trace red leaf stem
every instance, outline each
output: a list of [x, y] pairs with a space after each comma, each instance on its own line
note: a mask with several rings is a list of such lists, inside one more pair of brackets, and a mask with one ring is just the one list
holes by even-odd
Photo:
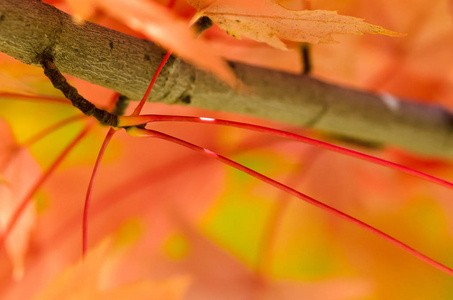
[[402, 165], [353, 150], [334, 145], [329, 143], [306, 137], [296, 134], [264, 126], [226, 120], [201, 117], [178, 116], [160, 115], [143, 115], [139, 116], [127, 116], [119, 118], [119, 126], [130, 126], [153, 122], [171, 121], [184, 122], [189, 122], [220, 125], [224, 126], [240, 128], [269, 134], [286, 138], [308, 144], [345, 155], [357, 158], [368, 162], [386, 167], [409, 174], [428, 181], [438, 185], [443, 186], [449, 189], [453, 189], [453, 183], [448, 181]]
[[157, 131], [132, 127], [127, 130], [129, 134], [139, 137], [153, 137], [162, 139], [182, 146], [193, 150], [215, 159], [236, 169], [246, 173], [262, 181], [279, 189], [321, 209], [343, 219], [368, 231], [378, 236], [400, 248], [419, 259], [453, 277], [453, 269], [450, 268], [434, 260], [393, 237], [373, 227], [364, 222], [338, 210], [304, 194], [268, 177], [232, 160], [225, 157], [205, 148], [199, 146], [169, 135]]

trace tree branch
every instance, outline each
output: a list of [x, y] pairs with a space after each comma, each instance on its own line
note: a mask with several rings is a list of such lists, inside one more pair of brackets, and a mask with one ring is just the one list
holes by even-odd
[[[420, 154], [449, 158], [453, 157], [453, 118], [451, 113], [440, 107], [423, 105], [405, 101], [389, 95], [377, 95], [338, 86], [317, 80], [308, 76], [291, 74], [235, 63], [231, 64], [236, 74], [252, 91], [247, 94], [241, 94], [215, 79], [212, 75], [198, 69], [174, 57], [167, 64], [159, 78], [148, 100], [170, 104], [189, 105], [209, 109], [252, 115], [311, 128], [372, 143], [395, 145]], [[42, 53], [52, 53], [56, 67], [62, 72], [117, 91], [133, 100], [140, 100], [155, 70], [166, 51], [149, 41], [137, 38], [88, 22], [83, 26], [75, 25], [70, 16], [53, 7], [36, 0], [0, 0], [0, 51], [30, 65], [39, 66]]]

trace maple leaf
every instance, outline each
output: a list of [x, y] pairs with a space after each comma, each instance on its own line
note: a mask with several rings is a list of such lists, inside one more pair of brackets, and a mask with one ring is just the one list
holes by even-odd
[[349, 16], [338, 15], [336, 11], [316, 10], [306, 10], [300, 11], [290, 10], [270, 0], [253, 0], [249, 1], [235, 0], [210, 1], [204, 0], [187, 0], [187, 2], [196, 8], [199, 16], [207, 16], [228, 34], [239, 39], [243, 36], [269, 45], [278, 49], [287, 50], [287, 46], [281, 39], [298, 42], [321, 43], [334, 43], [333, 34], [354, 34], [371, 33], [398, 36], [399, 34], [376, 25], [368, 24], [361, 19]]
[[107, 238], [96, 247], [90, 251], [85, 259], [67, 268], [62, 272], [43, 290], [39, 294], [35, 296], [34, 300], [64, 299], [67, 300], [85, 299], [83, 300], [94, 299], [98, 300], [101, 299], [124, 299], [128, 298], [135, 299], [167, 299], [172, 300], [181, 299], [189, 283], [189, 279], [185, 276], [174, 277], [167, 280], [161, 281], [142, 280], [108, 289], [102, 288], [106, 275], [105, 269], [108, 269], [109, 265], [115, 258], [112, 249], [112, 238]]
[[76, 0], [65, 0], [65, 1], [69, 6], [71, 9], [73, 14], [72, 16], [75, 22], [80, 23], [78, 24], [83, 24], [84, 20], [91, 16], [95, 11], [95, 0], [82, 0], [84, 1]]
[[[0, 131], [2, 142], [0, 146], [0, 230], [4, 230], [23, 198], [28, 192], [41, 174], [41, 170], [38, 164], [31, 155], [27, 148], [19, 146], [14, 139], [10, 129], [4, 120], [0, 120]], [[28, 248], [29, 236], [36, 220], [36, 212], [33, 206], [29, 205], [24, 211], [16, 226], [10, 233], [5, 243], [6, 251], [13, 264], [13, 276], [17, 280], [22, 278], [24, 271], [24, 257]]]

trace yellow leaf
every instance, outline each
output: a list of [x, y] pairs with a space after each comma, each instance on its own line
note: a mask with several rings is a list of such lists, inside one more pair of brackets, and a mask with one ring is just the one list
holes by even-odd
[[187, 1], [198, 10], [199, 15], [209, 16], [218, 26], [229, 34], [239, 39], [243, 36], [267, 44], [276, 48], [286, 50], [287, 48], [283, 40], [314, 43], [334, 43], [333, 34], [360, 34], [364, 33], [383, 34], [397, 37], [399, 34], [376, 25], [368, 24], [361, 19], [349, 16], [338, 15], [336, 11], [316, 10], [306, 10], [300, 11], [290, 10], [270, 0], [252, 0], [248, 1], [238, 0], [221, 0], [217, 1], [189, 0]]
[[27, 84], [23, 83], [20, 79], [17, 79], [3, 71], [0, 75], [0, 93], [5, 92], [18, 93], [26, 95], [33, 95], [35, 94], [32, 88], [30, 88]]

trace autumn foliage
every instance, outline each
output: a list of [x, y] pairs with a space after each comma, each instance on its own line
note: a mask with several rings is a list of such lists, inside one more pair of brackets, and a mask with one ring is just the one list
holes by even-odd
[[[97, 154], [108, 129], [81, 115], [52, 86], [40, 68], [27, 66], [3, 54], [0, 58], [0, 228], [3, 235], [0, 265], [0, 299], [405, 299], [448, 299], [452, 297], [453, 278], [364, 230], [206, 156], [224, 155], [388, 233], [447, 266], [452, 267], [453, 191], [400, 172], [289, 140], [247, 131], [204, 124], [154, 123], [147, 127], [171, 134], [201, 146], [202, 155], [160, 139], [144, 139], [130, 136], [123, 130], [118, 130], [107, 148], [91, 192], [87, 256], [82, 260], [81, 245], [83, 202]], [[387, 0], [377, 1], [289, 0], [285, 1], [191, 0], [162, 1], [144, 0], [44, 0], [69, 13], [81, 27], [86, 20], [156, 42], [197, 67], [212, 73], [229, 85], [239, 89], [247, 89], [234, 75], [225, 59], [295, 73], [303, 71], [300, 48], [310, 42], [314, 68], [311, 76], [371, 92], [383, 92], [452, 108], [453, 92], [453, 23], [452, 2]], [[146, 104], [141, 113], [188, 115], [227, 119], [278, 128], [335, 143], [453, 181], [452, 163], [444, 159], [417, 156], [389, 146], [376, 148], [345, 143], [327, 135], [246, 117], [185, 107]], [[113, 92], [75, 78], [68, 78], [82, 95], [100, 107], [111, 109], [118, 96]], [[214, 26], [197, 38], [190, 26], [202, 15], [214, 21]], [[7, 227], [21, 203], [25, 203], [13, 229]], [[126, 114], [132, 113], [136, 104], [132, 102]]]

